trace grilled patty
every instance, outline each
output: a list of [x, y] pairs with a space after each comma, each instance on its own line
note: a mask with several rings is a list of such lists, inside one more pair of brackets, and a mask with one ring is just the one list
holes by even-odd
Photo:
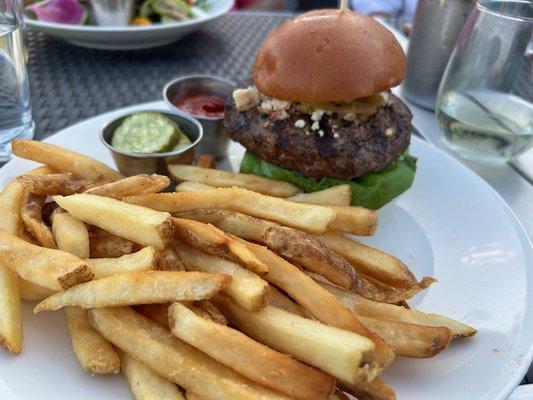
[[[324, 115], [319, 123], [323, 134], [310, 129], [313, 122], [310, 115], [297, 110], [294, 104], [288, 111], [289, 117], [283, 120], [276, 120], [260, 112], [257, 107], [240, 113], [232, 100], [226, 106], [224, 124], [231, 138], [241, 144], [264, 160], [317, 179], [328, 177], [351, 180], [366, 173], [383, 169], [406, 150], [410, 141], [412, 115], [406, 105], [393, 95], [389, 94], [390, 101], [370, 116], [356, 121], [347, 121], [335, 115]], [[294, 126], [297, 120], [304, 120], [306, 125], [302, 128]]]

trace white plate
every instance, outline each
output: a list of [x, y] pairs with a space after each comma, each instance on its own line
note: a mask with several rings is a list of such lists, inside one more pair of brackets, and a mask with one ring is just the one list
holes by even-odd
[[[397, 359], [385, 374], [385, 378], [397, 392], [399, 400], [485, 400], [506, 399], [525, 373], [533, 355], [533, 313], [525, 311], [533, 309], [533, 273], [526, 268], [533, 265], [531, 244], [516, 219], [501, 198], [485, 183], [457, 161], [414, 137], [411, 152], [418, 157], [418, 170], [413, 187], [394, 202], [379, 211], [379, 227], [375, 237], [363, 240], [398, 256], [411, 267], [418, 277], [433, 275], [440, 281], [411, 302], [419, 309], [445, 314], [477, 327], [480, 333], [473, 339], [455, 341], [444, 353], [432, 359]], [[73, 356], [62, 312], [33, 314], [29, 304], [24, 309], [25, 347], [21, 355], [13, 357], [0, 350], [0, 400], [126, 399], [130, 395], [123, 377], [94, 377], [84, 373]], [[47, 141], [80, 151], [112, 165], [111, 157], [98, 139], [99, 129], [113, 117], [132, 110], [165, 107], [161, 101], [102, 115], [70, 127], [53, 136]], [[15, 158], [0, 170], [1, 185], [34, 166], [31, 162]], [[233, 144], [230, 148], [229, 166], [237, 167], [243, 152], [241, 145]]]
[[203, 11], [198, 17], [189, 20], [165, 24], [155, 24], [147, 26], [129, 26], [121, 27], [86, 25], [75, 25], [45, 22], [36, 20], [26, 17], [26, 23], [36, 31], [43, 32], [73, 44], [85, 47], [112, 50], [127, 50], [148, 48], [167, 44], [179, 40], [184, 36], [198, 29], [208, 22], [228, 12], [233, 4], [233, 0], [207, 0], [207, 11]]

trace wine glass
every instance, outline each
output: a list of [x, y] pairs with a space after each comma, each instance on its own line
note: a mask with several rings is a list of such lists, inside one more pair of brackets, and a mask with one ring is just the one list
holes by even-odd
[[436, 112], [442, 134], [441, 138], [445, 146], [458, 155], [471, 160], [493, 164], [506, 162], [520, 155], [533, 145], [533, 3], [528, 0], [504, 1], [478, 0], [458, 39], [442, 79], [437, 97]]

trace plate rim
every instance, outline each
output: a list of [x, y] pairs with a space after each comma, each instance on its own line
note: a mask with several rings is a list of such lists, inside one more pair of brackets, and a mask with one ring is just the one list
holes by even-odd
[[[528, 284], [533, 283], [533, 270], [527, 266], [533, 264], [533, 249], [532, 240], [527, 233], [521, 222], [504, 198], [486, 181], [451, 155], [432, 145], [426, 141], [413, 135], [412, 140], [423, 147], [436, 151], [453, 163], [472, 179], [476, 180], [488, 190], [505, 212], [510, 219], [515, 230], [520, 244], [524, 253], [524, 257], [526, 264], [526, 288], [532, 287]], [[85, 118], [58, 131], [42, 140], [45, 142], [49, 142], [64, 131], [72, 128], [78, 125], [89, 122], [94, 119], [105, 118], [120, 113], [126, 113], [145, 108], [148, 109], [170, 109], [163, 100], [157, 100], [123, 107]], [[523, 361], [517, 369], [517, 373], [501, 390], [494, 400], [506, 400], [513, 392], [517, 388], [533, 362], [533, 342], [531, 340], [527, 353], [523, 355]], [[13, 159], [4, 164], [0, 169], [0, 175], [4, 168], [17, 159]], [[530, 299], [529, 291], [526, 289], [527, 299]], [[525, 300], [527, 305], [532, 300]], [[533, 337], [533, 331], [528, 333]]]

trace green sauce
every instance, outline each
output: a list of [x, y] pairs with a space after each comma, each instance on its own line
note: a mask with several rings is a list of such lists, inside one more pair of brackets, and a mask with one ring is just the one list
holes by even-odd
[[180, 139], [184, 136], [177, 124], [168, 118], [161, 114], [156, 112], [142, 112], [130, 116], [124, 119], [120, 126], [116, 129], [112, 139], [111, 145], [116, 148], [123, 151], [137, 153], [160, 153], [170, 151], [182, 144]]

